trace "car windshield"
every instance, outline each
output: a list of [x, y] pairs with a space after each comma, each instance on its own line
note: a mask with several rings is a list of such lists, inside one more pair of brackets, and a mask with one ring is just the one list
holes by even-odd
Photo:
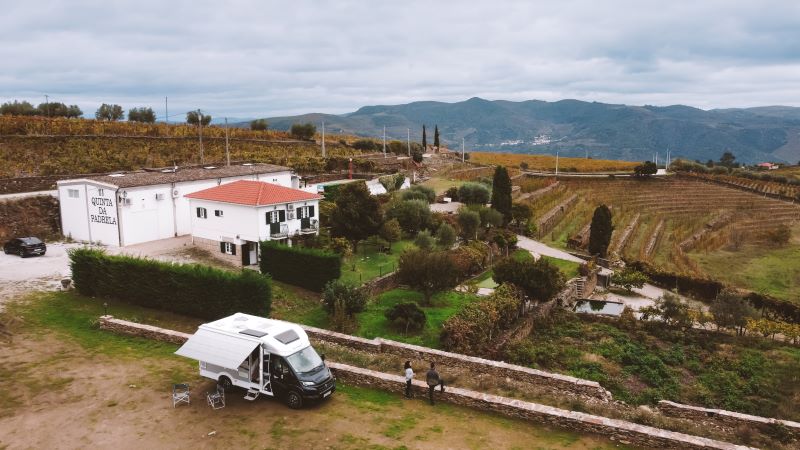
[[29, 237], [25, 238], [21, 238], [22, 242], [29, 245], [33, 245], [42, 243], [42, 241], [35, 237]]
[[286, 358], [289, 363], [296, 373], [302, 373], [309, 372], [323, 364], [322, 360], [315, 350], [310, 346], [291, 355]]

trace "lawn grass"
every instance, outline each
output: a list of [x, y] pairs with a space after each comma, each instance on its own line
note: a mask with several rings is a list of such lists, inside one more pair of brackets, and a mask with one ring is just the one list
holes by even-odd
[[328, 325], [329, 317], [322, 307], [320, 294], [284, 283], [272, 280], [272, 310], [270, 316], [272, 318], [322, 328], [326, 328]]
[[433, 177], [420, 184], [431, 188], [435, 191], [437, 195], [445, 193], [450, 187], [459, 187], [467, 181], [451, 179], [443, 177]]
[[[423, 297], [420, 293], [407, 289], [399, 288], [385, 292], [372, 301], [364, 312], [357, 314], [359, 326], [355, 334], [362, 337], [369, 338], [379, 337], [434, 348], [439, 348], [439, 337], [442, 323], [456, 313], [467, 303], [477, 299], [474, 295], [452, 291], [447, 291], [434, 295], [432, 299], [432, 306], [422, 306]], [[418, 302], [428, 318], [425, 327], [421, 332], [405, 336], [402, 331], [395, 329], [385, 317], [385, 312], [394, 305], [403, 302]]]
[[796, 303], [800, 302], [800, 245], [794, 243], [784, 248], [773, 248], [751, 245], [747, 245], [738, 251], [720, 250], [706, 253], [694, 252], [689, 254], [692, 259], [698, 263], [703, 270], [715, 276], [719, 280], [736, 286]]
[[383, 253], [375, 246], [364, 243], [360, 244], [357, 254], [352, 255], [344, 260], [342, 266], [342, 272], [340, 280], [353, 284], [360, 285], [373, 279], [396, 270], [399, 258], [403, 251], [413, 245], [412, 240], [402, 240], [391, 244], [391, 253]]
[[[70, 337], [87, 351], [123, 357], [171, 357], [178, 345], [141, 338], [118, 335], [100, 330], [97, 324], [98, 318], [105, 313], [104, 301], [81, 296], [73, 291], [43, 292], [32, 294], [23, 302], [8, 305], [10, 313], [20, 316], [36, 330], [49, 329]], [[108, 301], [108, 314], [118, 318], [167, 328], [193, 332], [201, 320], [181, 316], [171, 313], [115, 302]]]
[[580, 264], [576, 262], [564, 260], [543, 255], [542, 258], [558, 268], [564, 275], [567, 280], [579, 276], [579, 270]]

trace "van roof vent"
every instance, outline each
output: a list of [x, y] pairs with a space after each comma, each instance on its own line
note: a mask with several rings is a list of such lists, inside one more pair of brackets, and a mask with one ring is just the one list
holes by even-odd
[[241, 334], [247, 335], [255, 337], [260, 338], [267, 335], [268, 333], [264, 331], [248, 329], [246, 329], [239, 332]]
[[295, 331], [290, 329], [290, 330], [285, 331], [276, 335], [274, 338], [283, 344], [288, 344], [297, 340], [299, 340], [299, 337]]

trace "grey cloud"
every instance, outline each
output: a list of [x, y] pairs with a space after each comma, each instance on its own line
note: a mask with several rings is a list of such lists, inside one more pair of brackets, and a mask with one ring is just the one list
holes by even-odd
[[102, 102], [116, 102], [128, 107], [149, 104], [161, 111], [164, 96], [170, 96], [171, 112], [201, 107], [214, 115], [265, 116], [311, 112], [344, 113], [368, 104], [389, 104], [420, 100], [458, 101], [474, 96], [511, 100], [572, 98], [634, 104], [687, 104], [704, 108], [777, 104], [800, 105], [800, 94], [795, 85], [800, 75], [800, 4], [790, 1], [607, 1], [482, 1], [464, 2], [382, 1], [158, 2], [146, 0], [134, 2], [79, 2], [53, 1], [33, 6], [19, 2], [9, 5], [0, 19], [0, 60], [13, 62], [0, 69], [0, 102], [19, 97], [41, 102], [45, 93], [60, 101], [80, 104], [88, 114]]

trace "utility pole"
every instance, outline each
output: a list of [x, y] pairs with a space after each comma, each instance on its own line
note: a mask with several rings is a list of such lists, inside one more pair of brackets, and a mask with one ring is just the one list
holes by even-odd
[[555, 174], [556, 178], [558, 176], [559, 160], [559, 153], [557, 150], [556, 161]]
[[323, 120], [322, 125], [322, 140], [321, 144], [322, 158], [326, 157], [325, 135], [325, 125]]
[[199, 129], [199, 133], [200, 155], [200, 160], [201, 164], [204, 164], [204, 151], [202, 139], [202, 114], [200, 109], [197, 109], [198, 123]]
[[226, 164], [229, 168], [230, 164], [229, 141], [228, 132], [228, 121], [226, 116], [225, 118], [225, 144], [226, 160]]
[[407, 142], [408, 154], [409, 158], [411, 156], [410, 139], [410, 128], [407, 128]]
[[169, 97], [165, 96], [165, 123], [168, 124], [169, 124], [168, 104], [168, 98]]
[[386, 157], [386, 128], [384, 125], [383, 130], [383, 153], [385, 159]]
[[461, 162], [464, 163], [465, 161], [465, 141], [463, 137], [462, 138], [462, 147], [461, 158]]
[[47, 115], [48, 119], [50, 117], [50, 113], [49, 96], [46, 94], [45, 93], [46, 103], [45, 101]]

